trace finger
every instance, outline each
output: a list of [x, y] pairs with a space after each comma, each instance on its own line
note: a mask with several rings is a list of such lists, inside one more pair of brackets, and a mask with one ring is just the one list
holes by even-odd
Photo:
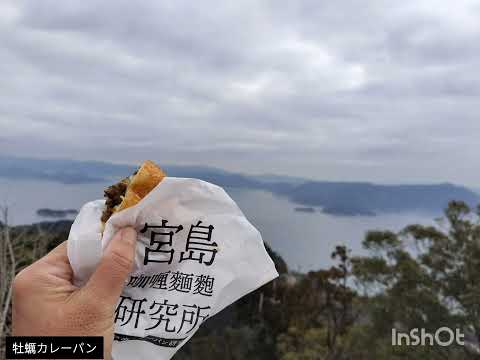
[[39, 260], [46, 262], [50, 264], [66, 263], [69, 264], [69, 262], [67, 252], [67, 241], [64, 241], [52, 250], [42, 258]]
[[[33, 267], [42, 266], [42, 272], [57, 276], [63, 279], [67, 280], [71, 280], [73, 276], [73, 271], [70, 264], [67, 253], [67, 241], [64, 241], [35, 263], [31, 265]], [[45, 267], [46, 264], [49, 267]]]
[[118, 231], [110, 242], [105, 251], [99, 264], [87, 283], [84, 290], [91, 295], [92, 294], [103, 301], [115, 305], [123, 289], [125, 281], [132, 269], [134, 264], [136, 241], [137, 233], [133, 228], [129, 227]]

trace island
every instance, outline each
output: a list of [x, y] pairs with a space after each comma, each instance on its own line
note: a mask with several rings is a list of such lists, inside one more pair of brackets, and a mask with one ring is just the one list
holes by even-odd
[[75, 215], [79, 212], [75, 209], [57, 209], [41, 208], [36, 211], [37, 215], [42, 217], [59, 218], [63, 218], [69, 216]]
[[330, 215], [339, 216], [376, 216], [376, 212], [363, 208], [354, 208], [344, 207], [338, 206], [340, 207], [326, 207], [322, 209], [322, 213]]
[[295, 207], [294, 211], [298, 212], [313, 213], [315, 212], [315, 209], [312, 207]]

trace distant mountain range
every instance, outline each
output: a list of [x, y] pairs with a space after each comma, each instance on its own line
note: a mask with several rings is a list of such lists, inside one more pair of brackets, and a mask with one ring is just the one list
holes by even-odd
[[[390, 213], [412, 211], [422, 211], [440, 213], [450, 200], [462, 200], [473, 206], [480, 202], [480, 198], [477, 193], [465, 187], [448, 183], [419, 185], [382, 185], [365, 182], [348, 182], [314, 181], [297, 177], [282, 176], [269, 174], [254, 176], [231, 172], [211, 167], [166, 165], [162, 166], [170, 176], [198, 178], [224, 187], [263, 190], [285, 197], [297, 204], [309, 207], [320, 207], [324, 213], [347, 216], [360, 215], [374, 215], [378, 213]], [[72, 184], [115, 181], [133, 172], [137, 166], [94, 161], [85, 161], [0, 157], [0, 177], [11, 179], [29, 179], [46, 180]]]

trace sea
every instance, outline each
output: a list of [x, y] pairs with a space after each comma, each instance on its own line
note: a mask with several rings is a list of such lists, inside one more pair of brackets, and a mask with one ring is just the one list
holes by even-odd
[[[299, 204], [294, 204], [286, 198], [266, 191], [234, 188], [224, 188], [237, 203], [247, 218], [261, 233], [264, 241], [285, 260], [290, 269], [302, 272], [326, 268], [332, 265], [331, 254], [336, 245], [345, 245], [350, 249], [353, 256], [367, 254], [361, 245], [367, 231], [372, 230], [387, 230], [398, 231], [410, 224], [435, 224], [437, 215], [416, 212], [381, 214], [374, 216], [340, 216], [325, 214], [319, 209], [312, 211], [298, 211]], [[43, 221], [57, 220], [36, 215], [39, 208], [62, 209], [78, 209], [86, 202], [102, 198], [104, 189], [109, 183], [65, 184], [43, 180], [13, 180], [0, 178], [0, 206], [7, 206], [9, 211], [9, 223], [13, 225], [28, 224]], [[73, 219], [75, 215], [68, 217]]]

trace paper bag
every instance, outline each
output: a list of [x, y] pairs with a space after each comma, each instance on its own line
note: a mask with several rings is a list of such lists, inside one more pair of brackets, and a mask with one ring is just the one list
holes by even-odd
[[272, 260], [266, 252], [260, 233], [252, 226], [232, 199], [218, 186], [196, 179], [166, 177], [137, 205], [114, 214], [107, 222], [102, 236], [100, 219], [105, 200], [92, 201], [82, 207], [71, 228], [68, 240], [68, 255], [74, 274], [74, 283], [79, 286], [84, 284], [95, 269], [102, 255], [102, 251], [120, 228], [132, 225], [138, 232], [134, 269], [127, 280], [115, 312], [115, 338], [112, 355], [115, 360], [132, 359], [169, 359], [196, 331], [202, 323], [236, 300], [278, 276]]

